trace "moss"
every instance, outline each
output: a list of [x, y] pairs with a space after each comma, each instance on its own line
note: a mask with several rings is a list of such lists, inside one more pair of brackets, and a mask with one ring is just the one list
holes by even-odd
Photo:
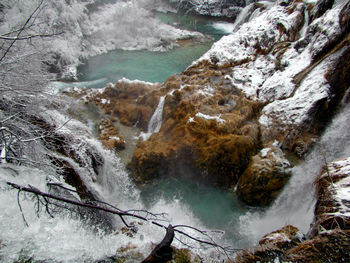
[[207, 173], [214, 179], [214, 182], [222, 186], [231, 187], [235, 185], [241, 175], [247, 167], [251, 156], [255, 153], [255, 144], [253, 140], [246, 136], [233, 135], [215, 136], [208, 135], [208, 140], [203, 147], [199, 147], [200, 154], [199, 165], [204, 168]]
[[202, 262], [201, 258], [198, 256], [191, 254], [191, 251], [188, 249], [179, 249], [173, 248], [173, 260], [169, 262], [174, 263], [197, 263]]

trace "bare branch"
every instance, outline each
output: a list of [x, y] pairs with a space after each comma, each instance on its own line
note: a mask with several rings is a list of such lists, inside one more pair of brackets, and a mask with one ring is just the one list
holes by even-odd
[[[18, 32], [16, 38], [18, 38], [22, 32], [26, 29], [26, 27], [31, 20], [35, 14], [40, 8], [43, 3], [44, 0], [41, 0], [39, 4], [36, 8], [28, 18], [22, 27]], [[6, 56], [17, 40], [18, 39], [14, 39], [4, 53], [0, 59], [0, 61], [1, 63]]]
[[19, 37], [19, 36], [14, 37], [10, 37], [2, 35], [0, 35], [0, 39], [1, 39], [5, 40], [10, 41], [27, 40], [35, 38], [44, 38], [56, 36], [66, 33], [63, 31], [61, 32], [59, 32], [47, 34], [40, 34], [28, 35]]
[[[47, 213], [51, 216], [49, 208], [50, 204], [57, 206], [59, 206], [58, 204], [49, 202], [49, 198], [55, 200], [65, 203], [74, 205], [78, 207], [84, 207], [96, 210], [98, 210], [113, 214], [118, 215], [125, 226], [129, 228], [133, 228], [126, 221], [124, 217], [132, 217], [144, 221], [149, 222], [154, 225], [161, 228], [168, 229], [166, 226], [158, 222], [160, 218], [156, 218], [156, 220], [150, 221], [147, 217], [147, 215], [155, 216], [164, 214], [155, 214], [150, 212], [146, 210], [132, 210], [124, 211], [109, 204], [104, 202], [98, 202], [107, 205], [111, 208], [101, 206], [90, 203], [84, 203], [80, 201], [73, 200], [55, 195], [51, 194], [45, 193], [31, 186], [27, 187], [22, 186], [9, 182], [6, 183], [14, 188], [19, 190], [18, 192], [22, 191], [32, 193], [33, 193], [38, 199], [40, 195], [44, 200], [45, 209]], [[229, 258], [228, 253], [235, 252], [241, 249], [234, 249], [229, 247], [225, 247], [215, 242], [208, 234], [210, 232], [217, 232], [222, 234], [224, 232], [218, 230], [210, 231], [205, 231], [191, 226], [185, 225], [177, 225], [172, 227], [173, 231], [186, 237], [201, 244], [204, 244], [214, 248], [218, 249], [222, 252]], [[179, 229], [180, 228], [186, 228], [191, 229], [206, 237], [208, 240], [203, 239], [195, 237]], [[70, 191], [75, 191], [57, 184], [51, 183], [47, 185], [53, 186], [57, 186]], [[140, 212], [147, 213], [145, 217], [134, 213], [136, 212]], [[179, 242], [185, 244], [182, 240]], [[130, 211], [135, 212], [130, 214]], [[186, 244], [186, 246], [190, 246]]]
[[29, 225], [26, 220], [21, 206], [20, 201], [20, 194], [21, 190], [19, 190], [17, 196], [17, 201], [20, 211], [22, 215], [23, 220], [26, 226], [29, 227]]

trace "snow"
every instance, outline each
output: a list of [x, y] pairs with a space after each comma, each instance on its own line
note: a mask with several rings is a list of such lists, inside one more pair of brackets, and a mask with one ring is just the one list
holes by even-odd
[[337, 182], [331, 184], [330, 186], [333, 191], [333, 196], [336, 201], [337, 205], [337, 211], [333, 214], [350, 217], [350, 207], [345, 204], [349, 204], [350, 200], [350, 157], [333, 162], [328, 165], [329, 176], [326, 171], [321, 177], [326, 177], [330, 176], [335, 178], [340, 176], [345, 177]]
[[136, 79], [135, 80], [131, 80], [124, 77], [122, 79], [118, 80], [117, 84], [118, 83], [134, 84], [152, 85], [155, 85], [155, 83], [149, 82], [144, 81]]
[[272, 149], [270, 148], [265, 148], [260, 151], [261, 155], [262, 158], [263, 156], [263, 158], [267, 156], [267, 153]]
[[116, 136], [112, 136], [110, 137], [109, 138], [109, 139], [119, 141], [121, 141], [121, 138]]
[[341, 49], [332, 56], [325, 59], [313, 69], [301, 83], [295, 92], [294, 96], [283, 100], [278, 100], [274, 101], [263, 108], [263, 113], [259, 120], [260, 123], [264, 125], [269, 125], [272, 121], [272, 119], [278, 119], [285, 124], [300, 124], [308, 119], [312, 109], [316, 103], [329, 97], [330, 87], [329, 83], [324, 77], [327, 72], [332, 70], [334, 62], [342, 53]]
[[218, 116], [212, 116], [208, 115], [198, 112], [195, 116], [195, 117], [211, 120], [215, 120], [219, 123], [224, 123], [225, 121], [226, 120], [222, 119], [220, 115]]
[[[324, 76], [332, 67], [333, 59], [341, 55], [340, 51], [323, 60], [313, 68], [308, 69], [326, 45], [338, 38], [342, 33], [339, 23], [339, 13], [346, 1], [342, 1], [319, 18], [309, 24], [308, 4], [316, 2], [312, 0], [299, 3], [291, 14], [285, 8], [276, 3], [269, 3], [265, 11], [257, 11], [250, 15], [249, 21], [239, 26], [236, 31], [214, 43], [211, 49], [198, 60], [194, 64], [207, 60], [219, 65], [232, 64], [231, 71], [225, 77], [236, 88], [244, 92], [247, 98], [267, 103], [259, 120], [261, 124], [270, 125], [274, 119], [286, 124], [300, 124], [308, 118], [314, 105], [321, 100], [327, 100], [330, 95], [330, 86]], [[295, 83], [295, 77], [309, 69], [301, 83]], [[300, 37], [292, 42], [289, 38], [289, 31]], [[260, 49], [268, 51], [268, 54], [257, 54], [257, 45]], [[306, 45], [297, 45], [302, 38]], [[248, 17], [249, 10], [247, 6], [244, 11]], [[281, 24], [285, 28], [286, 33], [280, 30]], [[303, 17], [307, 23], [300, 24]]]
[[204, 88], [198, 90], [197, 93], [206, 97], [210, 97], [213, 96], [214, 92], [214, 89], [210, 86], [207, 86], [203, 87]]
[[104, 99], [105, 98], [101, 99], [101, 104], [110, 104], [110, 100]]
[[252, 60], [255, 58], [256, 50], [254, 46], [258, 45], [264, 48], [271, 48], [276, 41], [280, 38], [280, 33], [276, 26], [280, 23], [285, 24], [292, 24], [293, 17], [289, 17], [284, 8], [278, 5], [275, 5], [267, 12], [262, 13], [261, 15], [254, 18], [248, 23], [243, 24], [239, 29], [239, 30], [230, 35], [224, 37], [219, 41], [215, 43], [211, 49], [197, 61], [210, 60], [211, 57], [215, 57], [219, 60], [219, 64], [224, 64], [230, 62], [235, 63], [244, 60]]

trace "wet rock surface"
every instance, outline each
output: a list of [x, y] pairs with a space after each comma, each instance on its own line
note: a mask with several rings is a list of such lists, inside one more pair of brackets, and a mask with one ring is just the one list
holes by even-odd
[[288, 168], [292, 167], [289, 162], [285, 158], [281, 149], [275, 146], [269, 148], [265, 148], [257, 155], [253, 156], [248, 167], [240, 178], [237, 185], [237, 194], [240, 199], [251, 205], [269, 205], [275, 198], [288, 180], [291, 175], [291, 172]]

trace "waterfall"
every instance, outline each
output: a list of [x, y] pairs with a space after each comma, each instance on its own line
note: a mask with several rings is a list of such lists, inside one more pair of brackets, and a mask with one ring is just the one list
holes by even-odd
[[347, 120], [350, 113], [350, 105], [346, 105], [336, 116], [312, 151], [303, 163], [294, 167], [292, 171], [293, 175], [281, 194], [268, 210], [263, 213], [248, 213], [240, 218], [240, 233], [250, 238], [250, 243], [255, 244], [265, 234], [282, 227], [287, 224], [297, 226], [301, 232], [307, 233], [313, 220], [315, 199], [313, 182], [325, 163], [325, 159], [330, 162], [336, 159], [350, 156], [350, 122]]
[[[139, 262], [152, 251], [152, 243], [162, 239], [164, 235], [164, 230], [146, 222], [137, 225], [138, 232], [133, 234], [133, 237], [123, 234], [120, 229], [124, 226], [119, 218], [115, 217], [115, 232], [107, 233], [69, 211], [64, 210], [53, 214], [53, 219], [45, 211], [45, 207], [37, 208], [37, 199], [28, 194], [21, 192], [17, 200], [17, 191], [6, 185], [7, 181], [24, 186], [30, 185], [44, 192], [51, 192], [47, 182], [56, 183], [68, 188], [74, 188], [66, 183], [61, 175], [53, 170], [46, 171], [39, 168], [0, 163], [0, 231], [1, 251], [0, 262], [7, 262], [27, 261], [36, 262], [99, 262], [116, 255], [118, 251], [127, 248], [131, 248], [126, 254], [135, 254], [139, 258], [126, 262]], [[155, 213], [165, 212], [170, 223], [174, 225], [181, 224], [190, 225], [205, 229], [201, 221], [194, 216], [192, 211], [180, 200], [167, 200], [157, 195], [157, 200], [146, 207], [141, 199], [139, 190], [134, 186], [118, 156], [114, 153], [103, 148], [101, 143], [88, 132], [88, 126], [76, 120], [70, 120], [59, 132], [69, 137], [72, 154], [84, 162], [88, 161], [92, 152], [101, 157], [101, 166], [95, 174], [92, 167], [86, 163], [80, 165], [76, 163], [75, 167], [77, 172], [87, 186], [97, 194], [98, 198], [123, 210], [135, 209], [140, 210], [146, 209]], [[155, 132], [160, 129], [165, 96], [162, 96], [150, 122], [150, 131]], [[66, 120], [65, 116], [56, 111], [50, 113], [53, 122], [59, 125]], [[198, 252], [203, 257], [208, 254], [207, 262], [211, 262], [210, 249]], [[76, 193], [64, 193], [67, 198], [75, 200], [80, 200]], [[174, 245], [181, 248], [182, 244], [174, 240]], [[29, 225], [24, 224], [23, 216]], [[130, 224], [133, 219], [126, 218]], [[72, 163], [77, 162], [71, 158]], [[66, 161], [71, 157], [66, 156]], [[188, 241], [189, 245], [194, 244]], [[21, 210], [17, 204], [21, 205]]]
[[309, 13], [307, 9], [305, 9], [304, 14], [304, 23], [303, 27], [300, 31], [300, 38], [302, 39], [306, 37], [308, 25], [309, 25]]
[[248, 19], [250, 15], [254, 9], [254, 3], [251, 3], [243, 8], [237, 17], [233, 25], [233, 31], [237, 31], [239, 26], [248, 20]]
[[162, 124], [162, 116], [165, 99], [165, 96], [162, 96], [160, 99], [157, 107], [149, 122], [148, 127], [148, 133], [152, 133], [159, 132], [160, 129]]
[[164, 105], [166, 96], [161, 96], [158, 105], [151, 118], [148, 124], [148, 128], [147, 133], [141, 133], [140, 136], [143, 140], [147, 140], [152, 134], [153, 133], [159, 132], [162, 124], [162, 118]]

